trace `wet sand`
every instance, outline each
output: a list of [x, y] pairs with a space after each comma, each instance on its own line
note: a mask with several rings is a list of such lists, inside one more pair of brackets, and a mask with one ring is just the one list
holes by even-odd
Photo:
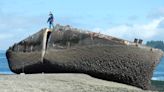
[[107, 81], [94, 78], [84, 74], [27, 74], [29, 75], [22, 74], [18, 75], [14, 74], [12, 75], [0, 75], [0, 92], [153, 92], [151, 91], [145, 91], [135, 87], [123, 84]]

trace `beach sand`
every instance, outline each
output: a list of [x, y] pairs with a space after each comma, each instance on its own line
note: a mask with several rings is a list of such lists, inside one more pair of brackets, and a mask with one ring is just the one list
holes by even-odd
[[19, 75], [14, 74], [10, 75], [0, 75], [0, 92], [153, 92], [151, 91], [145, 91], [135, 87], [123, 84], [107, 81], [94, 78], [84, 74], [27, 74], [29, 75], [21, 74]]

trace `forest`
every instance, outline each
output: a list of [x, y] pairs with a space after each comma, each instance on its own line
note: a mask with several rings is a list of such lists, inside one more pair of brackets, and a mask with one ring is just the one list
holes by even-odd
[[160, 49], [164, 51], [164, 42], [162, 41], [147, 41], [146, 45], [149, 46]]

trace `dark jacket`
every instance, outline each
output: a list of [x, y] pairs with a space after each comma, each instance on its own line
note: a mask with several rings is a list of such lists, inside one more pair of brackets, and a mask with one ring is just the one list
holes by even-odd
[[47, 21], [47, 22], [52, 23], [54, 20], [53, 14], [50, 14], [50, 16]]

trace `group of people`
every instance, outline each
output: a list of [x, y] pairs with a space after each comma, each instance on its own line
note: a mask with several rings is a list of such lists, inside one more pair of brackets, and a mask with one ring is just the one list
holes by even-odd
[[48, 17], [47, 23], [49, 23], [49, 29], [54, 28], [54, 23], [53, 25], [54, 21], [54, 17], [52, 13], [50, 11], [49, 15], [49, 19]]

